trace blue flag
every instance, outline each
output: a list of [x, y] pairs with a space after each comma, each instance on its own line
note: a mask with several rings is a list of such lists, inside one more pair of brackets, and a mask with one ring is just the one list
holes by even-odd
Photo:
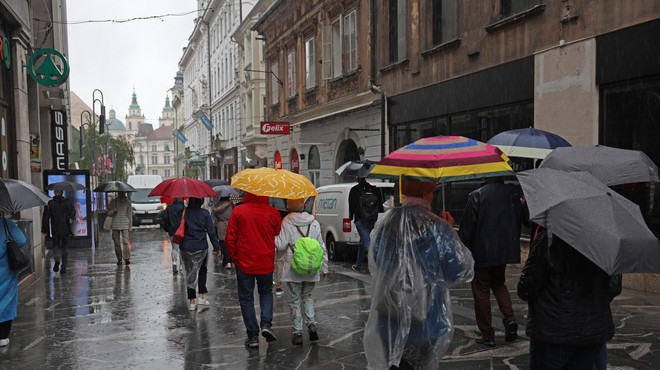
[[184, 143], [188, 140], [187, 139], [178, 129], [174, 129], [173, 132], [174, 136], [183, 143]]
[[213, 125], [209, 118], [202, 112], [201, 111], [198, 113], [198, 117], [203, 125], [210, 131], [212, 131], [213, 127]]

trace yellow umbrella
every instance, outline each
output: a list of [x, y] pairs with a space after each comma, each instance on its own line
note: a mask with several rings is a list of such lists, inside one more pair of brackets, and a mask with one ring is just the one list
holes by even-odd
[[231, 181], [231, 186], [256, 195], [289, 199], [298, 199], [318, 195], [317, 191], [315, 187], [305, 176], [282, 169], [265, 168], [245, 169], [232, 176]]

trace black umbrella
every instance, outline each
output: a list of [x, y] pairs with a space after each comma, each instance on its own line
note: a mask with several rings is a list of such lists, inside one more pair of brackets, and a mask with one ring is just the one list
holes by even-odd
[[363, 161], [350, 161], [345, 163], [336, 170], [335, 173], [340, 176], [348, 176], [363, 177], [367, 177], [371, 171], [377, 163], [368, 159]]
[[230, 182], [225, 180], [215, 179], [211, 179], [209, 180], [205, 180], [204, 182], [210, 186], [212, 188], [216, 186], [226, 185], [230, 185]]
[[57, 182], [50, 184], [47, 186], [47, 190], [58, 191], [71, 191], [86, 190], [86, 187], [83, 185], [75, 182], [67, 181], [60, 181], [62, 182]]
[[119, 181], [111, 181], [109, 182], [103, 183], [94, 189], [94, 192], [135, 192], [136, 190], [130, 185], [126, 183]]
[[42, 190], [29, 183], [19, 180], [0, 178], [0, 212], [16, 213], [22, 210], [47, 204], [50, 199]]

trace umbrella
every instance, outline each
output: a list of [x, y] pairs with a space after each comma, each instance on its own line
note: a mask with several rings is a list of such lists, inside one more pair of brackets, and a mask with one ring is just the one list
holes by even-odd
[[67, 181], [60, 181], [62, 182], [57, 182], [50, 184], [47, 186], [47, 190], [58, 191], [71, 191], [86, 190], [86, 187], [83, 185], [75, 182]]
[[121, 181], [111, 181], [109, 182], [103, 183], [96, 187], [93, 191], [96, 192], [135, 192], [136, 190], [130, 185]]
[[172, 198], [176, 198], [193, 197], [198, 198], [213, 197], [217, 197], [216, 193], [212, 189], [212, 188], [203, 181], [191, 178], [183, 177], [179, 178], [171, 178], [163, 181], [154, 188], [147, 196], [164, 196]]
[[545, 131], [530, 127], [528, 128], [518, 129], [501, 132], [490, 139], [486, 143], [496, 146], [509, 157], [516, 157], [542, 159], [546, 157], [554, 148], [561, 147], [571, 147], [570, 143], [558, 135]]
[[12, 213], [16, 213], [22, 210], [47, 204], [50, 199], [42, 190], [31, 184], [20, 180], [0, 178], [0, 212]]
[[[479, 141], [459, 136], [439, 136], [421, 139], [396, 150], [385, 157], [373, 168], [369, 177], [397, 180], [400, 184], [406, 181], [439, 182], [442, 183], [488, 177], [506, 176], [515, 174], [508, 163], [508, 157], [497, 148]], [[399, 202], [401, 198], [401, 185], [399, 191]]]
[[640, 151], [622, 149], [597, 145], [589, 147], [564, 147], [553, 150], [543, 161], [539, 167], [568, 171], [584, 171], [588, 172], [605, 184], [609, 186], [631, 183], [646, 182], [659, 182], [658, 168], [646, 154]]
[[314, 196], [318, 194], [315, 187], [305, 176], [288, 171], [284, 169], [263, 168], [245, 169], [232, 176], [231, 186], [233, 187], [256, 195], [289, 199], [298, 199], [310, 196]]
[[229, 185], [218, 185], [220, 186], [215, 186], [212, 188], [219, 198], [228, 197], [237, 197], [241, 196], [239, 190]]
[[373, 168], [376, 164], [378, 163], [370, 160], [365, 160], [363, 161], [349, 161], [340, 166], [335, 172], [338, 176], [343, 176], [367, 177]]
[[559, 237], [592, 261], [610, 275], [615, 274], [639, 272], [660, 272], [660, 244], [645, 222], [638, 206], [609, 188], [589, 173], [585, 172], [569, 172], [543, 168], [521, 172], [517, 176], [526, 198], [531, 220], [545, 227], [549, 233]]
[[211, 187], [219, 186], [224, 185], [230, 185], [230, 182], [225, 180], [215, 179], [211, 179], [207, 180], [204, 180], [205, 183]]

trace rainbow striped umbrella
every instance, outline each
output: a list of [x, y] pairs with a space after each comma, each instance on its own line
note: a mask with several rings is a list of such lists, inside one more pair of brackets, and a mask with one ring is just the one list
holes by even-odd
[[420, 139], [394, 151], [381, 160], [372, 170], [368, 177], [394, 180], [399, 182], [406, 181], [438, 182], [442, 183], [489, 177], [514, 175], [514, 172], [508, 163], [509, 158], [496, 147], [473, 139], [458, 136], [439, 136]]

